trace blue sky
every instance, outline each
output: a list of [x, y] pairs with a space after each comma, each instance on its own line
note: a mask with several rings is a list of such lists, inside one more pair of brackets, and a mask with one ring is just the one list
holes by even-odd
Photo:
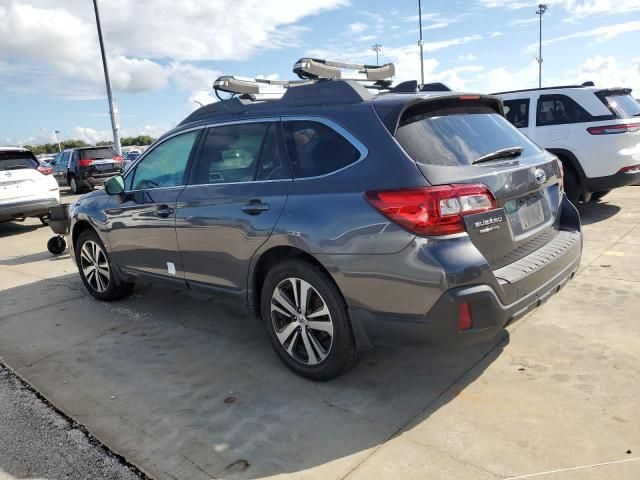
[[[291, 67], [295, 59], [311, 55], [348, 61], [375, 62], [371, 44], [382, 43], [381, 62], [395, 61], [398, 80], [419, 77], [417, 1], [345, 0], [191, 0], [185, 3], [172, 0], [101, 0], [101, 14], [123, 135], [146, 133], [156, 136], [172, 127], [197, 106], [194, 100], [213, 102], [210, 85], [219, 73], [292, 78]], [[38, 143], [53, 140], [53, 130], [61, 130], [61, 138], [81, 138], [93, 142], [111, 137], [92, 6], [89, 0], [1, 0], [0, 11], [0, 144]], [[537, 2], [496, 0], [432, 1], [423, 0], [426, 81], [442, 81], [457, 89], [483, 92], [537, 86]], [[548, 0], [549, 8], [544, 17], [544, 84], [553, 84], [592, 80], [603, 86], [622, 85], [640, 89], [640, 0]]]

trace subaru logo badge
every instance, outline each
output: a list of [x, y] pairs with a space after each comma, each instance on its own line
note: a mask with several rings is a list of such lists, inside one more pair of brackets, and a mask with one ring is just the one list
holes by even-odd
[[535, 173], [534, 171], [534, 176], [535, 180], [538, 184], [542, 184], [546, 181], [547, 177], [545, 172], [541, 169], [536, 169]]

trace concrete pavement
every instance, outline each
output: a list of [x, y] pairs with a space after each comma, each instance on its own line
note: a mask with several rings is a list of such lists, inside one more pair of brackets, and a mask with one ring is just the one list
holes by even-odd
[[439, 351], [414, 348], [378, 348], [366, 354], [358, 366], [334, 382], [315, 384], [297, 377], [280, 365], [257, 321], [202, 295], [148, 284], [138, 285], [131, 299], [111, 304], [95, 301], [85, 293], [69, 256], [51, 257], [44, 246], [51, 232], [33, 222], [0, 225], [0, 357], [49, 400], [112, 449], [155, 479], [259, 478], [362, 479], [382, 478], [487, 479], [522, 478], [553, 479], [640, 478], [640, 413], [636, 406], [640, 391], [640, 324], [638, 320], [640, 285], [640, 187], [629, 187], [612, 192], [602, 202], [581, 206], [585, 235], [585, 252], [579, 275], [539, 310], [512, 325], [499, 339], [466, 349]]

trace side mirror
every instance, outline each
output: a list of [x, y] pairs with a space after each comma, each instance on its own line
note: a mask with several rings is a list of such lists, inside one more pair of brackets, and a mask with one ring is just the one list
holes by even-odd
[[120, 175], [116, 175], [105, 180], [104, 184], [104, 188], [108, 195], [116, 195], [124, 193], [124, 178]]

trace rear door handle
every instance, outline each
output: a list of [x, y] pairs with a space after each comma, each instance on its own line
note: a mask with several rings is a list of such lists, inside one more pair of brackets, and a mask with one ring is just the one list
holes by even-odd
[[246, 204], [241, 207], [244, 212], [250, 215], [258, 215], [263, 212], [270, 210], [270, 206], [268, 203], [264, 203], [259, 199], [253, 199]]
[[158, 210], [154, 212], [154, 216], [161, 218], [166, 218], [168, 217], [174, 213], [174, 209], [166, 205], [163, 205], [158, 208]]

